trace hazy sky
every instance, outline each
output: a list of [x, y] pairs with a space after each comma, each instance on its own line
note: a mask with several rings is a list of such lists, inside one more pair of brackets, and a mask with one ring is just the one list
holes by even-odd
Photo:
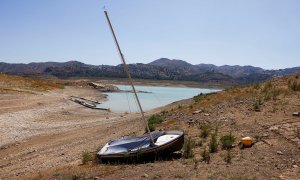
[[128, 63], [148, 63], [156, 59], [163, 57], [174, 59], [181, 59], [193, 64], [208, 63], [219, 65], [250, 65], [273, 69], [300, 66], [300, 0], [294, 0], [171, 0], [0, 0], [0, 62], [19, 63], [78, 60], [85, 63], [98, 65], [102, 64], [117, 65], [120, 61], [103, 13], [104, 4], [108, 11], [124, 54]]

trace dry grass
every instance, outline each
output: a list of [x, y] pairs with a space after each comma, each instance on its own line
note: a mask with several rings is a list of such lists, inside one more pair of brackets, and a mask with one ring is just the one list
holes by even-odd
[[54, 82], [43, 80], [28, 78], [18, 76], [14, 76], [0, 73], [0, 91], [1, 93], [12, 92], [20, 92], [31, 93], [34, 91], [44, 91], [56, 89], [63, 89], [64, 87], [62, 84]]

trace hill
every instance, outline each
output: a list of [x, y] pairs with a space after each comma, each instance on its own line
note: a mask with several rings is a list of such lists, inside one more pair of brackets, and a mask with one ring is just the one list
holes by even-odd
[[3, 93], [22, 92], [26, 92], [33, 93], [37, 91], [43, 91], [57, 89], [61, 89], [64, 87], [63, 84], [55, 82], [50, 81], [46, 81], [37, 79], [28, 78], [17, 76], [9, 75], [0, 73], [0, 92]]
[[[203, 64], [193, 65], [181, 60], [173, 60], [166, 58], [162, 58], [147, 64], [140, 63], [134, 64], [129, 64], [129, 69], [133, 78], [140, 79], [167, 80], [176, 80], [193, 81], [205, 83], [217, 83], [228, 86], [253, 83], [258, 82], [272, 78], [272, 77], [289, 75], [300, 72], [300, 67], [291, 68], [276, 70], [265, 70], [259, 67], [247, 66], [231, 66], [227, 65], [221, 66], [217, 66], [210, 64]], [[123, 65], [112, 66], [106, 65], [101, 65], [97, 66], [93, 65], [89, 65], [76, 61], [71, 61], [63, 63], [52, 62], [21, 64], [16, 64], [0, 63], [0, 72], [8, 73], [10, 74], [26, 76], [46, 75], [54, 76], [59, 78], [80, 77], [98, 77], [121, 78], [125, 78], [126, 76], [123, 69]]]

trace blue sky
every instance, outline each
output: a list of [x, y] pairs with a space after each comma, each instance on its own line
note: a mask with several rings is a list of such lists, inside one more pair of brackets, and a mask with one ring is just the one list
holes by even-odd
[[107, 0], [0, 0], [0, 62], [19, 63], [54, 61], [62, 62], [70, 60], [77, 60], [85, 63], [98, 65], [103, 64], [115, 65], [121, 63], [103, 13], [104, 4], [108, 11], [124, 54], [128, 63], [147, 63], [162, 57], [173, 59], [181, 59], [193, 64], [207, 63], [219, 65], [250, 65], [262, 67], [268, 69], [276, 69], [289, 67], [300, 66], [300, 0], [254, 0], [248, 1], [236, 0]]

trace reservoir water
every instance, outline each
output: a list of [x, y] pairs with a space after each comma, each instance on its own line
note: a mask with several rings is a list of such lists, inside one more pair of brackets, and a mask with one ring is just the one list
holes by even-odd
[[[201, 93], [205, 94], [206, 93], [215, 92], [220, 90], [212, 89], [195, 88], [181, 87], [174, 87], [152, 86], [139, 86], [135, 86], [137, 91], [142, 91], [138, 95], [141, 104], [144, 111], [148, 111], [156, 108], [164, 106], [173, 102], [181, 100], [190, 98]], [[113, 112], [138, 112], [138, 108], [136, 100], [134, 99], [134, 95], [130, 92], [113, 92], [109, 93], [104, 93], [108, 95], [108, 100], [97, 106], [99, 107], [108, 108]], [[116, 85], [119, 89], [127, 91], [131, 91], [131, 87], [126, 85]]]

